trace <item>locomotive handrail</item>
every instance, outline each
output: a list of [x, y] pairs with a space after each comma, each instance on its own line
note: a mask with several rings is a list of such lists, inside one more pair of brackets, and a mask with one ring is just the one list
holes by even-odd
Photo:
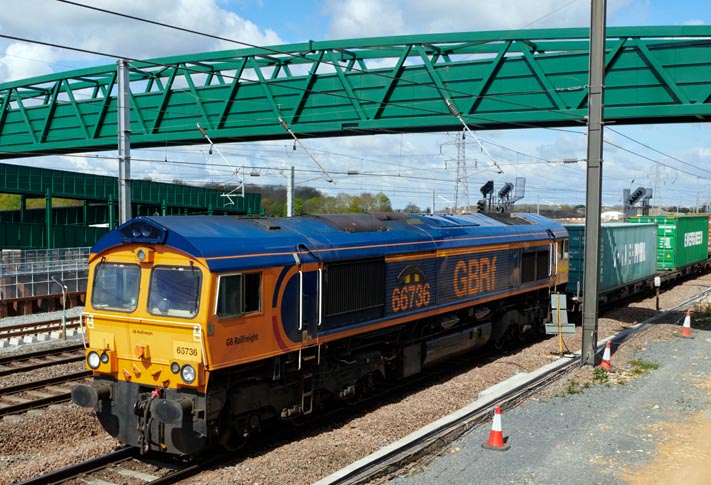
[[299, 264], [299, 268], [298, 272], [299, 276], [299, 287], [298, 310], [298, 331], [303, 331], [303, 272], [301, 268], [301, 264]]
[[323, 294], [322, 290], [323, 272], [322, 264], [320, 262], [318, 272], [318, 284], [317, 288], [318, 296], [318, 318], [317, 327], [320, 327], [322, 324], [322, 312]]

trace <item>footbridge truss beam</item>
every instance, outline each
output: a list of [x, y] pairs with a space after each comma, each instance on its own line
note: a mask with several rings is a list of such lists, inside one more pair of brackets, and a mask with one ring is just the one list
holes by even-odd
[[[588, 91], [589, 31], [584, 28], [434, 34], [316, 42], [198, 54], [130, 62], [131, 144], [134, 148], [203, 143], [205, 138], [195, 127], [199, 122], [215, 143], [291, 138], [288, 129], [302, 136], [334, 136], [461, 129], [456, 113], [462, 116], [473, 130], [586, 125]], [[711, 114], [711, 26], [679, 26], [671, 27], [608, 27], [605, 55], [605, 123], [628, 124], [706, 121]], [[106, 65], [0, 84], [0, 158], [117, 149], [117, 65]]]

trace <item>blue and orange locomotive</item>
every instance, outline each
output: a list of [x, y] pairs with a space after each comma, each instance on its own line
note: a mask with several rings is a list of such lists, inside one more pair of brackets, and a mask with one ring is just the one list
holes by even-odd
[[221, 216], [157, 217], [133, 219], [102, 238], [92, 251], [84, 322], [88, 337], [86, 363], [93, 372], [94, 384], [76, 386], [72, 393], [74, 403], [94, 409], [105, 430], [124, 443], [173, 454], [192, 455], [217, 445], [235, 449], [270, 419], [293, 420], [319, 411], [331, 400], [356, 400], [379, 383], [408, 377], [445, 358], [542, 329], [552, 292], [563, 291], [567, 280], [567, 231], [558, 223], [534, 214], [407, 215], [378, 213], [265, 219], [240, 219]]

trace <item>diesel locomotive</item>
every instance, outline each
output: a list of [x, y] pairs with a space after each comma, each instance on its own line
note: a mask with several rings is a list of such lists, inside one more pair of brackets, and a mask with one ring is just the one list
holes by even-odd
[[241, 219], [224, 216], [185, 216], [134, 218], [103, 237], [91, 251], [86, 309], [82, 319], [86, 332], [86, 366], [93, 371], [93, 384], [73, 387], [72, 402], [93, 409], [105, 430], [122, 442], [149, 451], [192, 456], [214, 447], [238, 448], [268, 420], [300, 420], [316, 414], [334, 401], [355, 401], [380, 384], [406, 378], [443, 359], [543, 329], [553, 293], [564, 291], [568, 273], [567, 232], [560, 224], [535, 214], [412, 215], [397, 212], [284, 218]]

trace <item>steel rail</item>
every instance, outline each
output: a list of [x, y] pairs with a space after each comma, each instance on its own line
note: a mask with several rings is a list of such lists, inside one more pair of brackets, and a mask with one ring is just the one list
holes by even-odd
[[56, 349], [52, 349], [0, 358], [0, 377], [20, 372], [24, 372], [41, 368], [81, 361], [84, 357], [83, 346], [79, 344]]
[[[143, 461], [138, 447], [127, 446], [118, 450], [60, 469], [45, 474], [16, 484], [17, 485], [55, 484], [62, 483], [78, 478], [91, 482], [91, 474], [104, 470], [113, 465], [117, 465], [132, 460]], [[165, 485], [178, 483], [229, 459], [233, 459], [234, 455], [221, 453], [204, 459], [197, 463], [186, 463], [175, 469], [175, 463], [170, 463], [163, 465], [159, 462], [149, 460], [146, 462], [154, 467], [171, 470], [167, 473], [145, 483], [152, 485]], [[104, 477], [100, 483], [108, 483]]]
[[[34, 335], [56, 331], [62, 331], [62, 319], [53, 319], [44, 321], [32, 323], [12, 325], [0, 327], [0, 340], [15, 337], [20, 337], [30, 335]], [[66, 327], [68, 329], [80, 328], [79, 318], [72, 318], [67, 320]]]
[[119, 463], [139, 456], [140, 450], [135, 447], [125, 447], [95, 458], [54, 471], [45, 474], [16, 484], [17, 485], [37, 485], [41, 484], [45, 485], [61, 483], [84, 474], [92, 473], [106, 468], [111, 465]]
[[[0, 388], [0, 399], [27, 391], [41, 389], [47, 386], [55, 384], [71, 382], [83, 379], [91, 375], [91, 371], [82, 371], [47, 379]], [[66, 392], [42, 398], [38, 398], [15, 404], [7, 405], [0, 408], [0, 417], [11, 414], [13, 414], [31, 409], [45, 407], [51, 404], [68, 401], [71, 397], [71, 392]]]

